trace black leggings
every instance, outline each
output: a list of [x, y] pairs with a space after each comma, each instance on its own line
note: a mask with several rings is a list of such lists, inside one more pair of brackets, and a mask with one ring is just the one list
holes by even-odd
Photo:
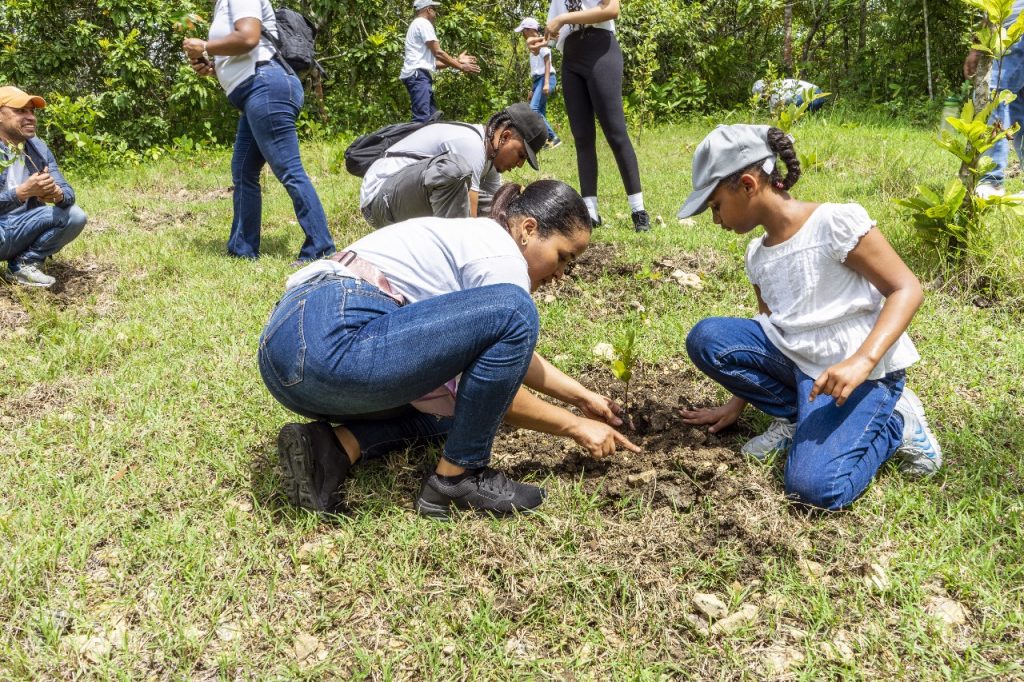
[[595, 115], [613, 152], [627, 195], [639, 193], [641, 188], [637, 158], [627, 131], [622, 99], [623, 61], [621, 50], [614, 33], [607, 30], [590, 27], [572, 32], [565, 40], [561, 77], [565, 106], [576, 147], [581, 193], [585, 197], [597, 195], [598, 162], [597, 157]]

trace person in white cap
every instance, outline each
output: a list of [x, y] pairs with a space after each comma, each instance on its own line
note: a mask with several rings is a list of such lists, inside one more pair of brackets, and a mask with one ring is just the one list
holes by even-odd
[[[763, 225], [765, 233], [751, 241], [746, 252], [746, 271], [754, 288], [759, 312], [753, 319], [722, 317], [703, 319], [687, 334], [686, 349], [698, 368], [734, 395], [723, 407], [682, 410], [685, 423], [709, 426], [713, 433], [735, 423], [748, 402], [775, 419], [766, 432], [743, 445], [743, 453], [762, 460], [775, 451], [786, 457], [784, 482], [787, 495], [800, 504], [832, 510], [847, 507], [864, 492], [881, 466], [893, 456], [904, 473], [924, 476], [938, 471], [942, 451], [926, 420], [920, 400], [906, 385], [905, 370], [920, 358], [906, 331], [923, 298], [921, 285], [860, 205], [800, 202], [787, 193], [801, 175], [792, 141], [780, 129], [751, 125], [719, 126], [700, 143], [693, 158], [693, 190], [678, 215], [692, 216], [710, 207], [715, 224], [741, 235]], [[777, 166], [777, 156], [788, 171], [782, 176]]]
[[807, 110], [813, 112], [824, 106], [825, 97], [815, 98], [815, 96], [822, 93], [822, 89], [812, 83], [803, 80], [788, 78], [769, 83], [762, 79], [756, 80], [752, 87], [752, 93], [762, 98], [767, 98], [769, 107], [774, 110], [781, 105], [787, 105], [792, 103], [799, 107], [803, 104], [805, 97], [812, 98]]
[[538, 20], [526, 16], [520, 23], [514, 31], [523, 35], [530, 53], [529, 58], [531, 80], [532, 84], [531, 89], [530, 108], [543, 117], [548, 133], [548, 147], [553, 148], [560, 146], [562, 142], [554, 130], [546, 116], [548, 98], [554, 93], [557, 84], [557, 80], [552, 68], [551, 51], [549, 47], [536, 44], [532, 48], [529, 44], [530, 39], [540, 36], [540, 28]]
[[55, 157], [43, 140], [36, 136], [36, 110], [47, 106], [43, 97], [28, 94], [13, 86], [0, 87], [0, 259], [9, 262], [3, 276], [7, 281], [21, 285], [47, 288], [57, 280], [40, 269], [45, 259], [56, 253], [80, 235], [87, 221], [87, 215], [77, 206], [75, 192], [60, 172]]
[[424, 122], [432, 119], [437, 111], [433, 88], [433, 74], [439, 68], [449, 67], [465, 73], [476, 74], [480, 72], [476, 57], [463, 52], [456, 58], [441, 49], [434, 27], [437, 14], [436, 7], [442, 4], [435, 0], [414, 0], [413, 5], [415, 16], [408, 29], [404, 45], [404, 62], [399, 78], [408, 90], [410, 96], [413, 121]]

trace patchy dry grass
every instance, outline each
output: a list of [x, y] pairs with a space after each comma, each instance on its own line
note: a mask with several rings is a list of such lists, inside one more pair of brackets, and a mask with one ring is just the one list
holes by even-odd
[[[681, 340], [696, 321], [711, 314], [750, 314], [754, 306], [741, 261], [746, 240], [716, 229], [706, 217], [682, 226], [673, 217], [687, 190], [690, 154], [712, 122], [645, 132], [639, 147], [647, 200], [657, 223], [653, 234], [634, 236], [611, 156], [602, 154], [601, 209], [607, 224], [571, 277], [539, 295], [544, 353], [591, 384], [619, 392], [589, 354], [593, 346], [637, 325], [643, 366], [635, 393], [644, 429], [645, 455], [595, 464], [561, 440], [523, 433], [504, 433], [495, 449], [500, 464], [548, 486], [544, 513], [518, 520], [462, 519], [443, 525], [413, 515], [411, 499], [436, 453], [417, 451], [359, 467], [347, 487], [350, 515], [328, 524], [284, 504], [277, 491], [273, 438], [288, 416], [264, 391], [255, 366], [256, 339], [302, 241], [286, 195], [272, 178], [266, 182], [264, 258], [250, 264], [222, 256], [230, 217], [228, 157], [219, 153], [185, 163], [170, 158], [77, 187], [92, 221], [85, 234], [50, 266], [62, 285], [50, 293], [0, 288], [0, 450], [5, 454], [0, 470], [0, 679], [309, 679], [1006, 679], [1024, 676], [1024, 606], [1021, 455], [1024, 439], [1020, 310], [1003, 301], [985, 308], [943, 286], [932, 289], [911, 330], [924, 359], [910, 374], [945, 445], [948, 467], [931, 482], [910, 482], [888, 468], [850, 512], [809, 516], [784, 504], [779, 461], [757, 466], [737, 457], [739, 443], [767, 422], [751, 412], [738, 429], [716, 438], [680, 426], [670, 415], [677, 403], [708, 404], [722, 394], [687, 363]], [[826, 162], [797, 186], [802, 198], [862, 202], [926, 282], [937, 277], [890, 198], [949, 171], [924, 130], [822, 117], [800, 128], [797, 141]], [[363, 235], [355, 179], [332, 173], [341, 145], [326, 143], [305, 150], [340, 245]], [[569, 144], [543, 156], [544, 173], [575, 181], [574, 156]], [[1002, 257], [1021, 274], [1021, 227], [1012, 226]]]

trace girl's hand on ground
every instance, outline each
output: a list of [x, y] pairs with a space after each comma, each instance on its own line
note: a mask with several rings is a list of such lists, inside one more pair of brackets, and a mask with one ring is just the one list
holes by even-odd
[[692, 410], [679, 410], [685, 424], [700, 426], [707, 425], [709, 433], [716, 433], [734, 424], [738, 419], [746, 403], [740, 399], [734, 398], [725, 404], [714, 408], [703, 408]]
[[598, 459], [615, 454], [617, 445], [633, 452], [638, 452], [642, 450], [609, 425], [592, 419], [580, 418], [574, 426], [570, 434], [573, 439], [581, 446], [586, 449], [591, 456]]
[[833, 396], [837, 406], [842, 406], [853, 391], [867, 379], [876, 364], [868, 359], [858, 355], [854, 355], [844, 361], [830, 367], [823, 372], [814, 383], [809, 395], [809, 401], [812, 401], [820, 394]]
[[587, 391], [574, 404], [588, 419], [600, 421], [613, 426], [620, 426], [624, 423], [621, 417], [623, 411], [621, 407], [611, 399], [592, 391]]

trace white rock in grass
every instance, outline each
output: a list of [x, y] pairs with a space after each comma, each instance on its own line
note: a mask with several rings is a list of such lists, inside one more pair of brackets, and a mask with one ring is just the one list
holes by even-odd
[[90, 637], [80, 636], [72, 639], [72, 645], [79, 655], [93, 663], [99, 663], [110, 653], [113, 647], [111, 642], [107, 639], [103, 637], [97, 636]]
[[763, 664], [764, 671], [770, 676], [779, 676], [787, 673], [804, 662], [805, 658], [804, 654], [798, 650], [790, 648], [771, 648], [766, 654]]
[[614, 346], [610, 343], [602, 342], [597, 344], [596, 344], [592, 350], [592, 354], [596, 357], [604, 360], [611, 361], [615, 360], [615, 353]]
[[840, 662], [844, 664], [852, 664], [855, 660], [855, 654], [853, 649], [849, 642], [850, 635], [844, 631], [839, 631], [831, 641], [823, 641], [819, 644], [819, 648], [822, 654], [826, 659]]
[[890, 582], [888, 578], [886, 570], [878, 563], [866, 563], [861, 568], [862, 580], [867, 587], [879, 592], [885, 592], [890, 586]]
[[932, 617], [937, 619], [946, 626], [950, 628], [964, 625], [967, 621], [968, 615], [967, 611], [964, 606], [955, 600], [948, 597], [940, 596], [935, 596], [930, 598], [926, 606], [926, 612]]
[[727, 616], [728, 612], [728, 608], [726, 604], [714, 594], [702, 593], [696, 593], [692, 600], [694, 606], [710, 620], [718, 620]]
[[456, 649], [455, 644], [448, 644], [443, 647], [441, 652], [443, 656], [447, 657], [451, 657], [455, 653]]
[[804, 559], [799, 559], [797, 562], [800, 572], [811, 582], [819, 582], [822, 577], [825, 573], [824, 567], [819, 563], [812, 560]]
[[731, 634], [755, 621], [759, 613], [758, 607], [752, 604], [746, 604], [734, 613], [713, 624], [710, 631], [714, 634]]
[[700, 278], [697, 274], [687, 272], [683, 270], [678, 269], [673, 271], [671, 276], [680, 286], [698, 289], [702, 289], [703, 284]]
[[678, 224], [683, 227], [692, 227], [696, 225], [696, 221], [691, 218], [682, 218], [678, 220]]
[[218, 639], [224, 642], [229, 642], [238, 638], [242, 632], [242, 628], [238, 623], [230, 622], [220, 624], [216, 629], [215, 633]]
[[313, 635], [305, 634], [298, 634], [293, 643], [293, 653], [296, 661], [303, 661], [316, 652], [320, 645], [319, 639]]
[[686, 613], [685, 618], [688, 624], [697, 632], [705, 636], [709, 634], [709, 629], [707, 623], [698, 615], [691, 613]]
[[546, 294], [543, 298], [544, 303], [549, 304], [554, 303], [557, 299], [557, 297], [553, 294], [548, 293], [550, 294]]

